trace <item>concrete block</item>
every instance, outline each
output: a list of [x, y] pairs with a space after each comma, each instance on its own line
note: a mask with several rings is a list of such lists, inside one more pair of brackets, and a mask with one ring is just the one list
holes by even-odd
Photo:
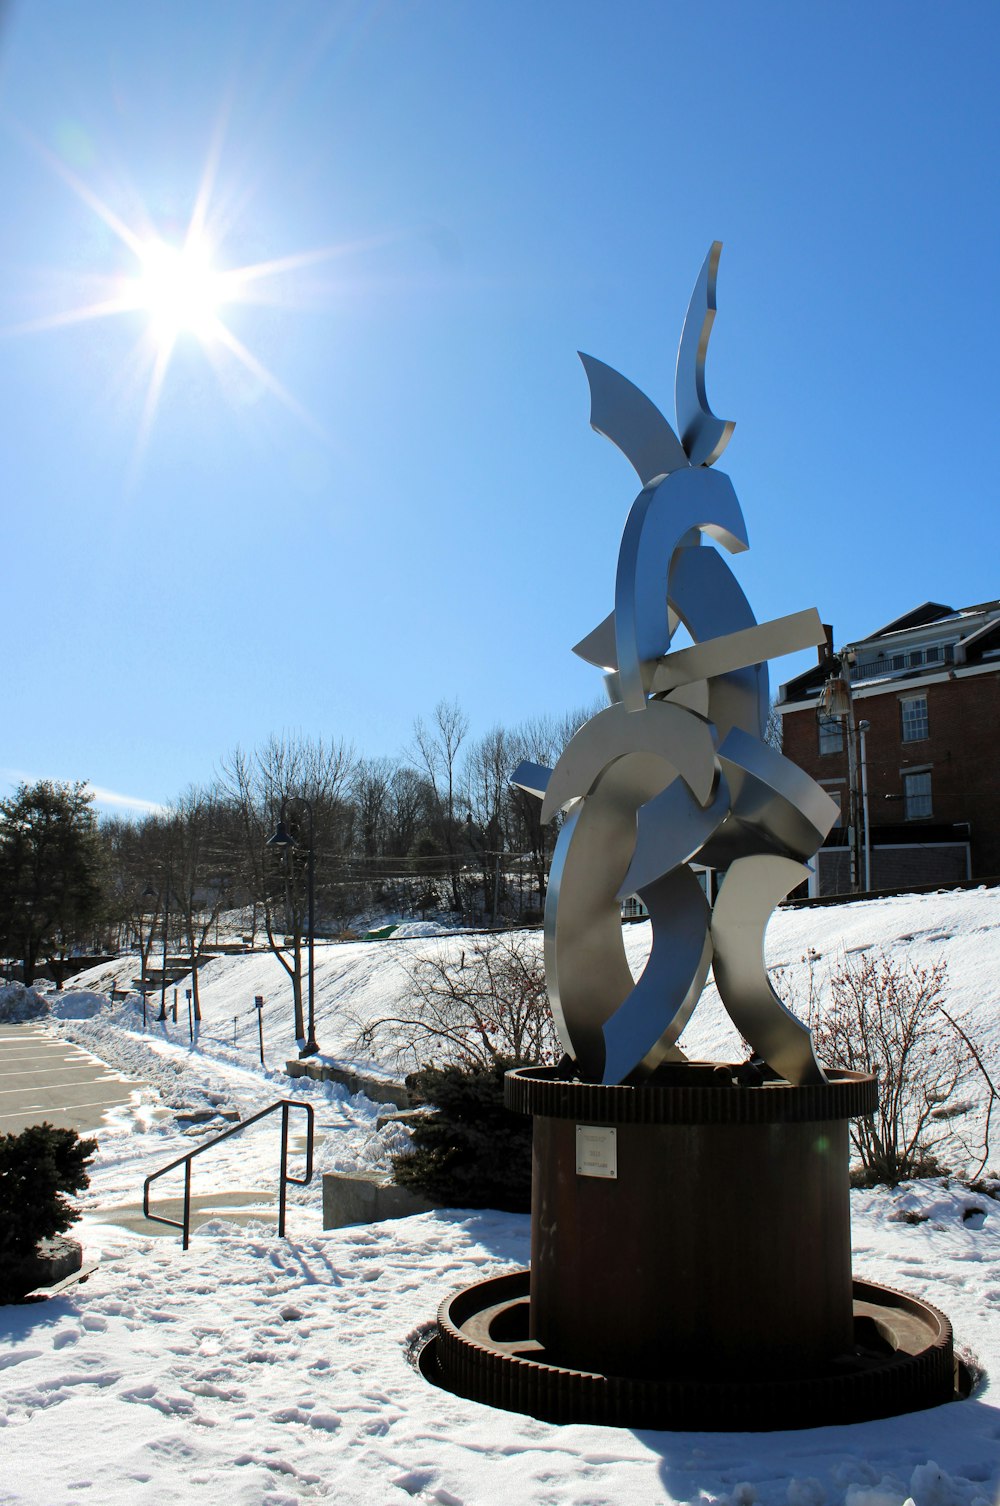
[[330, 1066], [314, 1060], [291, 1060], [286, 1062], [286, 1073], [293, 1078], [306, 1076], [318, 1080], [333, 1081], [345, 1087], [350, 1094], [363, 1093], [374, 1102], [391, 1104], [396, 1107], [404, 1109], [410, 1107], [410, 1094], [404, 1084], [378, 1078], [369, 1077], [347, 1069]]
[[329, 1229], [358, 1224], [379, 1222], [434, 1211], [436, 1205], [393, 1183], [387, 1177], [367, 1177], [338, 1173], [324, 1173], [323, 1178], [323, 1229]]

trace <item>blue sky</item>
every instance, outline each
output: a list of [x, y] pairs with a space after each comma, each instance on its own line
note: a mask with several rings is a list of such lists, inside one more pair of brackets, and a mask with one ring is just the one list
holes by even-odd
[[[0, 25], [0, 411], [3, 415], [3, 706], [0, 790], [21, 778], [87, 779], [104, 791], [156, 803], [209, 778], [223, 753], [283, 731], [345, 738], [366, 754], [398, 753], [440, 697], [462, 701], [474, 732], [591, 701], [600, 678], [569, 650], [611, 607], [617, 546], [636, 483], [625, 460], [592, 430], [579, 348], [619, 368], [672, 415], [672, 363], [690, 289], [712, 239], [724, 241], [708, 379], [710, 403], [737, 426], [724, 460], [749, 523], [751, 548], [735, 566], [760, 619], [814, 604], [845, 641], [929, 597], [956, 605], [1000, 597], [996, 519], [998, 10], [989, 4], [598, 4], [588, 0], [290, 4], [11, 2]], [[206, 216], [223, 270], [323, 252], [253, 285], [263, 301], [220, 311], [244, 358], [185, 333], [175, 345], [151, 420], [147, 408], [154, 345], [145, 308], [59, 325], [52, 320], [134, 282], [139, 262], [118, 231], [179, 244], [210, 162], [215, 164]], [[802, 667], [801, 657], [774, 665], [775, 683]]]

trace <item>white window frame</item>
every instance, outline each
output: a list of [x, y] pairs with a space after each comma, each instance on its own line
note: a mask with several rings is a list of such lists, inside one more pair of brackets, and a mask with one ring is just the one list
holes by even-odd
[[[837, 717], [819, 715], [817, 719], [818, 729], [818, 750], [820, 756], [830, 756], [842, 753], [844, 748], [843, 723], [841, 719]], [[824, 738], [832, 742], [832, 734], [835, 729], [838, 738], [836, 746], [824, 746]]]
[[[923, 741], [929, 737], [929, 708], [927, 694], [923, 693], [900, 697], [901, 726], [901, 742], [908, 743]], [[914, 722], [923, 729], [914, 733], [910, 731], [908, 736], [908, 725], [907, 708], [916, 705], [921, 702], [923, 706], [923, 713], [922, 718], [910, 717], [911, 727]]]
[[[932, 769], [928, 767], [919, 769], [908, 769], [900, 772], [903, 786], [904, 816], [905, 821], [925, 820], [933, 817]], [[914, 790], [911, 794], [910, 781], [926, 780], [926, 790], [918, 793]], [[926, 800], [926, 809], [913, 807], [921, 806]]]
[[844, 818], [843, 799], [846, 783], [845, 778], [821, 779], [819, 782], [824, 791], [837, 805], [838, 813], [834, 823], [834, 828], [841, 828]]

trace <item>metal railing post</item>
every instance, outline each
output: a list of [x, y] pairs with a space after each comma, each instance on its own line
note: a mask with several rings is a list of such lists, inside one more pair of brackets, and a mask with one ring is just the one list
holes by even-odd
[[279, 1189], [279, 1214], [278, 1229], [279, 1237], [284, 1236], [286, 1203], [287, 1167], [288, 1135], [288, 1102], [282, 1101], [280, 1178]]
[[184, 1197], [183, 1232], [182, 1249], [187, 1250], [189, 1246], [190, 1232], [191, 1171], [191, 1157], [188, 1157], [185, 1162]]
[[[279, 1187], [279, 1236], [285, 1237], [286, 1191], [288, 1185], [305, 1186], [311, 1182], [313, 1167], [314, 1133], [314, 1112], [311, 1104], [298, 1100], [279, 1100], [240, 1123], [216, 1136], [148, 1176], [143, 1183], [143, 1214], [151, 1221], [162, 1223], [182, 1231], [182, 1247], [186, 1251], [190, 1241], [191, 1199], [191, 1163], [196, 1156], [245, 1129], [281, 1108], [282, 1130]], [[184, 1169], [183, 1219], [179, 1221], [162, 1215], [154, 1215], [148, 1210], [151, 1182], [183, 1165]], [[288, 1135], [289, 1109], [304, 1108], [306, 1115], [305, 1175], [301, 1178], [288, 1175]]]

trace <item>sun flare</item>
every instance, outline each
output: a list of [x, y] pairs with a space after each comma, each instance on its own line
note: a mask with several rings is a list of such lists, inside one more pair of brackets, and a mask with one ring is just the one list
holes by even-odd
[[197, 342], [212, 365], [223, 390], [229, 390], [230, 373], [236, 368], [287, 408], [306, 427], [325, 440], [326, 431], [230, 326], [230, 316], [239, 304], [291, 309], [302, 305], [281, 289], [289, 278], [357, 248], [351, 245], [331, 245], [248, 264], [221, 266], [215, 260], [230, 227], [226, 204], [233, 194], [223, 195], [218, 210], [214, 207], [217, 161], [221, 148], [221, 134], [214, 141], [194, 197], [188, 225], [175, 241], [158, 233], [149, 210], [140, 205], [127, 220], [64, 163], [38, 142], [31, 143], [50, 168], [111, 232], [132, 258], [127, 271], [119, 267], [80, 280], [87, 295], [73, 306], [0, 330], [0, 337], [50, 330], [122, 316], [141, 322], [129, 371], [142, 404], [133, 465], [138, 468], [153, 426], [176, 348], [187, 338]]
[[211, 250], [206, 243], [189, 242], [179, 249], [155, 239], [146, 243], [139, 252], [141, 270], [135, 290], [137, 305], [148, 313], [150, 333], [158, 344], [173, 343], [181, 334], [192, 334], [204, 342], [217, 335], [219, 311], [226, 300], [225, 279], [212, 264]]

